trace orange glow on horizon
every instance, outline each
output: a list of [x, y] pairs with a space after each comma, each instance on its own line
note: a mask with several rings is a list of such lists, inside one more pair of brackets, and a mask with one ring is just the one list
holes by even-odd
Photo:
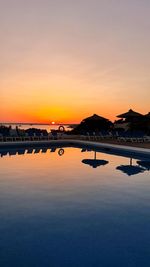
[[[44, 110], [40, 111], [29, 110], [25, 112], [18, 112], [13, 110], [10, 114], [6, 114], [6, 115], [2, 117], [2, 113], [1, 115], [0, 122], [3, 123], [5, 122], [10, 123], [16, 123], [20, 122], [25, 123], [29, 123], [50, 124], [55, 125], [60, 124], [74, 124], [79, 123], [85, 118], [91, 116], [95, 113], [108, 119], [112, 121], [117, 120], [116, 116], [129, 110], [130, 107], [124, 108], [119, 107], [121, 108], [116, 107], [116, 109], [113, 109], [113, 113], [112, 111], [107, 109], [107, 110], [103, 109], [93, 108], [82, 110], [83, 109], [76, 111], [71, 110], [69, 113], [69, 108], [64, 109], [58, 108], [58, 112], [57, 109], [48, 109], [44, 108], [42, 109]], [[137, 108], [132, 108], [135, 110], [143, 114], [149, 113], [149, 109], [144, 111]], [[55, 121], [51, 119], [51, 118], [55, 118]]]
[[[6, 1], [0, 1], [0, 15], [1, 19], [0, 28], [1, 35], [0, 62], [0, 123], [28, 123], [51, 124], [53, 121], [56, 124], [72, 124], [79, 123], [85, 118], [91, 116], [95, 113], [108, 119], [114, 121], [117, 115], [128, 111], [130, 108], [140, 113], [145, 114], [150, 111], [150, 77], [149, 73], [150, 67], [149, 46], [150, 42], [149, 27], [149, 15], [150, 1], [93, 1], [88, 0], [80, 1], [22, 1], [18, 0], [14, 1], [8, 0]], [[136, 4], [130, 2], [137, 2]]]

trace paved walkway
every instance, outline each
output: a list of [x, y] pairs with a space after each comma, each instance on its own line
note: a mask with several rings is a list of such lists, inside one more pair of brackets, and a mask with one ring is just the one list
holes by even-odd
[[127, 146], [142, 148], [150, 149], [150, 142], [145, 142], [139, 143], [133, 142], [135, 143], [129, 142], [119, 142], [116, 140], [104, 140], [100, 141], [97, 141], [101, 143], [112, 144]]

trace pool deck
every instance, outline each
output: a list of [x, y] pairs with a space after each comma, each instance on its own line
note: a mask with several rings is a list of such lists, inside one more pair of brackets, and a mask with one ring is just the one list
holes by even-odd
[[149, 148], [135, 147], [129, 145], [113, 144], [114, 143], [99, 142], [83, 140], [62, 139], [60, 140], [54, 140], [34, 141], [28, 141], [20, 142], [22, 141], [12, 142], [0, 142], [0, 149], [3, 150], [9, 149], [26, 148], [32, 147], [35, 148], [56, 146], [61, 147], [70, 147], [68, 146], [80, 148], [84, 147], [88, 147], [91, 149], [100, 151], [106, 153], [118, 155], [122, 155], [126, 157], [132, 157], [141, 158], [141, 157], [150, 159], [150, 150]]

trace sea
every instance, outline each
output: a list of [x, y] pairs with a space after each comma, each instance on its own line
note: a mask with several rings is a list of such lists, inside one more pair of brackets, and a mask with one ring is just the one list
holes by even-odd
[[53, 124], [55, 125], [49, 124], [27, 124], [15, 123], [17, 124], [12, 123], [8, 124], [10, 123], [1, 123], [0, 125], [6, 126], [10, 126], [15, 129], [17, 126], [20, 129], [26, 130], [30, 128], [34, 128], [43, 130], [47, 130], [47, 132], [51, 132], [51, 130], [58, 130], [60, 126], [63, 126], [66, 131], [72, 130], [72, 128], [76, 125], [72, 124], [71, 125], [69, 124]]

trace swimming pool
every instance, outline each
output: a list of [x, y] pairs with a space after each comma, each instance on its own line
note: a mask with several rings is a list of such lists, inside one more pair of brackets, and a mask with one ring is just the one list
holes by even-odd
[[98, 151], [93, 151], [89, 148], [58, 147], [52, 147], [44, 148], [16, 149], [4, 151], [0, 160], [0, 266], [4, 267], [15, 266], [28, 267], [32, 266], [69, 267], [103, 267], [107, 266], [124, 267], [145, 267], [149, 266], [150, 258], [150, 176], [149, 168], [141, 163], [146, 161], [135, 157], [114, 155]]

